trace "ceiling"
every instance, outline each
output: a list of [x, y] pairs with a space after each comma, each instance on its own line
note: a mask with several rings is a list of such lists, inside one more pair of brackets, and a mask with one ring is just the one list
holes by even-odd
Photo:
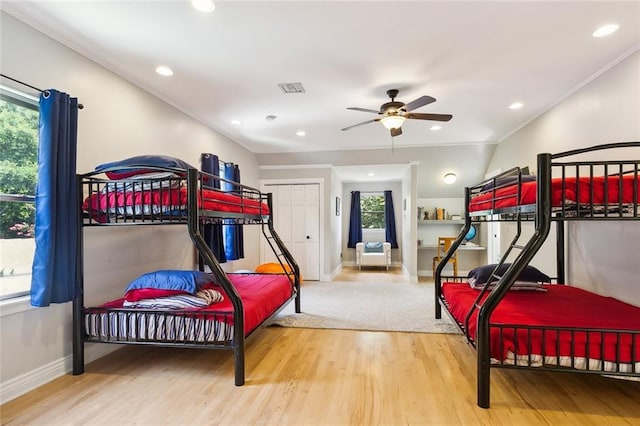
[[[293, 152], [333, 151], [411, 147], [441, 147], [498, 143], [623, 57], [640, 47], [640, 2], [588, 1], [581, 2], [387, 1], [218, 1], [214, 12], [207, 14], [194, 10], [187, 1], [1, 1], [2, 9], [155, 95], [258, 154]], [[341, 131], [344, 127], [378, 117], [374, 114], [346, 109], [351, 106], [377, 110], [387, 99], [386, 90], [399, 88], [398, 100], [406, 103], [426, 94], [438, 100], [414, 112], [454, 114], [451, 121], [443, 123], [407, 119], [401, 136], [393, 138], [379, 122]], [[610, 36], [595, 39], [591, 34], [599, 25], [616, 22], [621, 28]], [[306, 93], [284, 94], [278, 83], [302, 83]], [[175, 75], [163, 78], [153, 70], [159, 65], [170, 66]], [[525, 105], [516, 111], [508, 108], [515, 101]], [[429, 130], [434, 123], [443, 126], [440, 130]], [[242, 120], [242, 125], [231, 124], [232, 120]], [[304, 129], [306, 136], [295, 134]]]

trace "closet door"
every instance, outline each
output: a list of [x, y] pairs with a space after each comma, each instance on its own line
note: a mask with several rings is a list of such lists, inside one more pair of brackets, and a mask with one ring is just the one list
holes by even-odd
[[299, 205], [294, 207], [295, 214], [301, 214], [302, 218], [297, 228], [304, 231], [293, 234], [298, 237], [302, 247], [300, 251], [304, 253], [304, 259], [301, 258], [299, 262], [304, 262], [304, 271], [303, 278], [310, 280], [319, 280], [320, 275], [319, 266], [319, 185], [315, 184], [309, 184], [307, 185], [296, 185], [304, 188], [298, 191], [304, 201]]
[[[319, 184], [294, 184], [292, 185], [265, 185], [262, 190], [273, 193], [274, 219], [274, 226], [276, 231], [294, 257], [300, 268], [304, 280], [319, 280], [320, 274], [319, 237]], [[277, 261], [267, 242], [262, 237], [261, 252], [261, 262], [273, 262]]]

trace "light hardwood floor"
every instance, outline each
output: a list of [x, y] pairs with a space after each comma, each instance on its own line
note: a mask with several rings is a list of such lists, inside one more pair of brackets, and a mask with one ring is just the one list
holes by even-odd
[[[455, 425], [567, 425], [640, 424], [640, 383], [587, 375], [530, 371], [492, 370], [492, 407], [487, 410], [476, 407], [475, 352], [457, 335], [326, 330], [266, 327], [247, 341], [246, 384], [240, 388], [233, 386], [232, 352], [210, 350], [140, 347], [126, 347], [87, 366], [85, 375], [66, 375], [0, 407], [1, 424], [14, 425], [126, 425], [391, 425], [414, 424]], [[351, 279], [366, 279], [367, 274], [384, 273], [380, 271], [368, 271]]]

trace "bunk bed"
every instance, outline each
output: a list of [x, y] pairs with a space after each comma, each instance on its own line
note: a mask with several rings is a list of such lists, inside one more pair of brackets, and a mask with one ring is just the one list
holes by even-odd
[[[240, 386], [245, 383], [245, 340], [290, 302], [295, 301], [295, 311], [300, 313], [300, 274], [299, 267], [273, 227], [271, 194], [190, 168], [147, 166], [137, 175], [135, 167], [98, 168], [93, 172], [77, 176], [81, 209], [78, 223], [80, 240], [77, 261], [80, 291], [73, 302], [73, 375], [84, 374], [84, 344], [88, 342], [206, 348], [233, 350], [235, 385]], [[186, 227], [200, 259], [200, 268], [196, 271], [151, 271], [122, 286], [126, 292], [122, 298], [106, 302], [99, 306], [84, 306], [84, 254], [82, 249], [83, 229], [88, 227], [137, 226], [142, 225], [181, 225]], [[205, 225], [258, 225], [281, 266], [281, 273], [225, 273], [203, 236]], [[219, 190], [221, 182], [226, 182], [234, 189], [230, 191]], [[201, 303], [204, 296], [208, 303]]]
[[[465, 224], [455, 242], [436, 268], [435, 280], [436, 318], [441, 318], [443, 307], [477, 352], [477, 404], [485, 409], [490, 406], [490, 368], [535, 369], [549, 371], [567, 371], [640, 378], [640, 308], [610, 297], [599, 295], [565, 283], [565, 221], [638, 221], [640, 217], [640, 160], [601, 160], [620, 153], [637, 158], [639, 142], [624, 142], [601, 145], [554, 154], [545, 153], [537, 155], [537, 174], [529, 175], [528, 170], [516, 167], [465, 190]], [[514, 222], [514, 235], [499, 264], [484, 266], [482, 285], [472, 288], [479, 273], [475, 270], [466, 277], [441, 275], [445, 265], [461, 244], [471, 225], [489, 221]], [[556, 277], [550, 278], [529, 264], [551, 232], [552, 223], [556, 234]], [[523, 237], [523, 222], [533, 221], [533, 231], [529, 237]], [[523, 284], [531, 284], [529, 291], [513, 291]]]

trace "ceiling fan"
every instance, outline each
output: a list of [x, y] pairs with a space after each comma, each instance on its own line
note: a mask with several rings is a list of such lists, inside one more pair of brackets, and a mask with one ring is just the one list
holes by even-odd
[[402, 131], [401, 127], [406, 119], [430, 120], [435, 121], [448, 121], [452, 119], [452, 114], [413, 113], [412, 111], [423, 106], [427, 105], [436, 101], [436, 99], [430, 96], [422, 96], [406, 104], [395, 100], [399, 92], [397, 89], [391, 89], [386, 92], [392, 100], [381, 105], [379, 110], [368, 109], [356, 107], [349, 107], [346, 109], [373, 113], [383, 116], [378, 118], [352, 125], [340, 130], [345, 131], [358, 126], [379, 121], [390, 131], [392, 137], [401, 135]]

